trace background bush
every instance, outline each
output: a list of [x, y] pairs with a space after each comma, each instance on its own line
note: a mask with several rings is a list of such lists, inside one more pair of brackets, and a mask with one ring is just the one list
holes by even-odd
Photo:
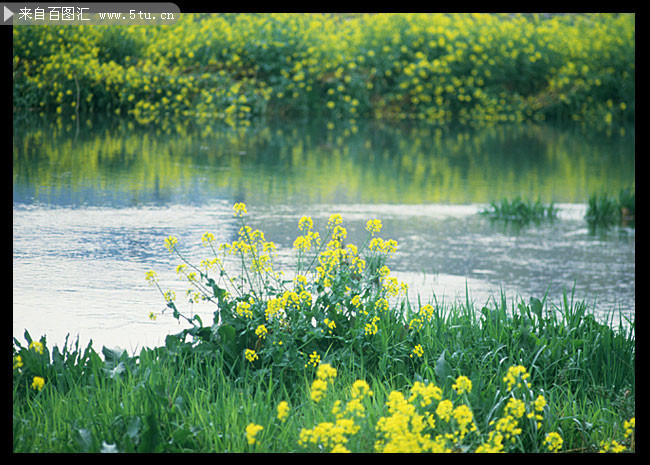
[[472, 127], [527, 120], [569, 122], [606, 130], [635, 122], [635, 17], [631, 14], [512, 15], [508, 14], [185, 14], [172, 26], [62, 26], [14, 28], [14, 107], [19, 116], [33, 112], [75, 119], [80, 115], [119, 114], [145, 125], [156, 124], [168, 130], [181, 123], [247, 126], [256, 118], [321, 117], [355, 130], [359, 118], [424, 121], [439, 126], [454, 124]]

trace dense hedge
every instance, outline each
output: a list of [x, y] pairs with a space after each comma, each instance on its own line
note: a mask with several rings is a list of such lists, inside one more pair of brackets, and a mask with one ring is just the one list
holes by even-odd
[[96, 114], [116, 114], [144, 125], [155, 124], [167, 129], [188, 122], [204, 125], [222, 122], [231, 126], [248, 126], [254, 119], [301, 116], [326, 118], [330, 125], [345, 125], [354, 132], [359, 119], [423, 120], [438, 126], [454, 124], [476, 127], [502, 122], [535, 121], [570, 121], [596, 128], [615, 128], [635, 121], [635, 18], [633, 14], [524, 15], [490, 14], [183, 14], [179, 22], [171, 26], [35, 26], [14, 28], [14, 108], [16, 113], [57, 114], [69, 120]]

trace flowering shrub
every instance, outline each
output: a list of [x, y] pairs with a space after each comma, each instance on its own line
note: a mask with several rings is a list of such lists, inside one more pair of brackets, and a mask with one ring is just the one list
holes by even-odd
[[355, 132], [359, 118], [424, 121], [437, 126], [456, 125], [481, 126], [528, 120], [571, 121], [593, 127], [611, 128], [635, 119], [635, 19], [633, 14], [529, 15], [513, 14], [185, 14], [175, 25], [146, 27], [37, 26], [14, 29], [14, 104], [20, 109], [74, 119], [83, 114], [116, 114], [144, 125], [156, 125], [169, 132], [182, 122], [247, 127], [258, 117], [324, 115], [330, 128], [339, 123]]
[[[189, 317], [182, 313], [173, 292], [160, 289], [155, 271], [146, 272], [146, 280], [157, 287], [177, 319], [183, 319], [192, 325], [179, 336], [184, 342], [189, 335], [195, 345], [206, 344], [221, 352], [235, 370], [253, 370], [272, 367], [276, 369], [300, 372], [305, 368], [317, 368], [324, 358], [335, 359], [363, 353], [364, 363], [372, 364], [374, 359], [389, 357], [407, 362], [414, 351], [421, 357], [423, 348], [415, 344], [418, 331], [406, 331], [404, 327], [409, 312], [405, 312], [407, 286], [393, 277], [385, 262], [396, 251], [397, 243], [377, 236], [382, 226], [379, 220], [368, 220], [366, 242], [360, 247], [345, 243], [347, 232], [339, 214], [330, 215], [323, 235], [313, 229], [313, 220], [303, 216], [298, 223], [299, 234], [292, 246], [296, 267], [292, 278], [275, 268], [276, 244], [267, 240], [262, 231], [254, 230], [246, 224], [246, 205], [239, 203], [234, 206], [234, 215], [240, 223], [238, 238], [230, 243], [216, 244], [212, 233], [204, 233], [202, 243], [211, 254], [197, 266], [184, 259], [176, 237], [165, 238], [165, 247], [184, 261], [175, 268], [179, 277], [189, 282], [188, 296], [191, 302], [209, 302], [217, 307], [212, 325], [206, 328], [198, 317]], [[421, 318], [427, 319], [429, 305], [424, 307]]]

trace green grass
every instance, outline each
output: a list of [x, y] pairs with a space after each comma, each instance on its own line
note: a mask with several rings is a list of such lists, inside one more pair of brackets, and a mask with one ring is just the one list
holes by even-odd
[[622, 189], [617, 197], [603, 193], [594, 194], [589, 198], [587, 211], [585, 217], [591, 229], [607, 228], [618, 225], [635, 227], [635, 194], [634, 187], [631, 188]]
[[[300, 430], [333, 419], [328, 409], [311, 402], [308, 391], [315, 372], [309, 366], [300, 374], [286, 378], [270, 369], [253, 370], [231, 377], [220, 351], [197, 350], [171, 340], [166, 347], [143, 349], [137, 357], [104, 349], [103, 360], [89, 347], [84, 358], [67, 353], [68, 363], [52, 363], [46, 343], [40, 366], [28, 357], [35, 352], [16, 341], [14, 347], [26, 363], [14, 372], [13, 405], [13, 446], [15, 452], [94, 452], [116, 450], [123, 452], [305, 452], [298, 442]], [[614, 439], [622, 443], [623, 422], [635, 415], [635, 342], [633, 321], [628, 327], [610, 320], [608, 325], [598, 323], [583, 302], [573, 302], [569, 295], [557, 306], [533, 299], [508, 306], [505, 297], [479, 309], [467, 304], [443, 308], [422, 329], [424, 354], [417, 362], [384, 360], [369, 366], [360, 358], [333, 364], [339, 371], [333, 396], [341, 399], [356, 379], [366, 379], [375, 395], [367, 400], [365, 426], [346, 444], [357, 452], [371, 452], [377, 433], [372, 427], [386, 412], [385, 403], [392, 390], [406, 391], [417, 380], [433, 381], [447, 394], [458, 374], [468, 375], [474, 386], [468, 399], [480, 430], [484, 431], [502, 392], [502, 380], [511, 365], [527, 366], [535, 393], [542, 392], [550, 407], [545, 416], [544, 431], [559, 431], [564, 440], [563, 450], [598, 451], [600, 441]], [[40, 393], [29, 387], [30, 375], [45, 367], [46, 385]], [[264, 426], [256, 444], [248, 445], [244, 431], [249, 422]], [[284, 399], [292, 406], [288, 420], [281, 424], [276, 417], [276, 405]], [[537, 447], [529, 436], [514, 448], [530, 452]], [[398, 334], [398, 327], [390, 326], [384, 329]], [[71, 370], [77, 370], [77, 377], [67, 377]]]
[[492, 201], [488, 207], [479, 212], [493, 219], [505, 221], [523, 225], [531, 223], [537, 223], [547, 220], [554, 220], [557, 216], [558, 210], [553, 203], [547, 204], [543, 204], [540, 200], [534, 201], [518, 197], [511, 199], [503, 199], [499, 201]]

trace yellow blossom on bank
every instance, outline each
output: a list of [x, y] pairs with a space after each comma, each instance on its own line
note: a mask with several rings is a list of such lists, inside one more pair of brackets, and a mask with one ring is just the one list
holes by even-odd
[[459, 395], [467, 392], [467, 393], [471, 392], [472, 387], [472, 383], [470, 379], [465, 376], [459, 376], [456, 380], [455, 384], [452, 385], [452, 387]]
[[247, 209], [245, 204], [243, 203], [235, 203], [233, 207], [234, 212], [234, 216], [239, 217], [240, 217], [247, 213]]
[[246, 438], [249, 445], [253, 445], [257, 442], [257, 438], [256, 437], [258, 433], [262, 430], [263, 430], [263, 426], [252, 423], [250, 423], [246, 428], [245, 432], [246, 434]]
[[424, 353], [422, 346], [419, 344], [415, 346], [412, 352], [411, 356], [412, 358], [414, 354], [415, 355], [418, 357], [422, 357]]
[[544, 442], [547, 448], [551, 452], [558, 452], [562, 448], [563, 440], [561, 436], [556, 432], [551, 432], [545, 435]]
[[373, 219], [368, 221], [366, 225], [366, 229], [373, 235], [378, 232], [380, 232], [382, 228], [382, 224], [380, 220], [378, 219]]
[[288, 417], [290, 409], [289, 405], [287, 401], [282, 401], [278, 404], [277, 409], [277, 418], [282, 422], [286, 421]]
[[319, 365], [317, 370], [316, 375], [318, 379], [327, 380], [333, 380], [337, 375], [337, 370], [328, 363], [324, 363]]
[[175, 249], [177, 242], [178, 244], [178, 239], [174, 236], [169, 236], [169, 237], [165, 239], [164, 245], [167, 250], [172, 253]]
[[40, 354], [43, 354], [44, 350], [44, 347], [42, 343], [37, 341], [32, 341], [29, 345], [29, 349], [33, 349], [36, 352]]
[[630, 437], [633, 433], [635, 429], [635, 417], [632, 417], [631, 419], [624, 422], [624, 427], [625, 431], [624, 436], [626, 438]]
[[201, 240], [204, 245], [207, 245], [214, 241], [215, 239], [213, 234], [209, 232], [205, 232], [202, 236]]
[[621, 444], [620, 444], [615, 440], [608, 441], [600, 441], [600, 448], [599, 453], [619, 453], [623, 452], [627, 448]]
[[35, 376], [33, 379], [31, 386], [34, 390], [40, 391], [43, 389], [45, 381], [44, 378], [43, 378], [39, 376]]
[[267, 334], [268, 334], [268, 330], [264, 324], [260, 325], [256, 328], [255, 333], [260, 339], [265, 339]]
[[525, 367], [520, 365], [510, 367], [506, 375], [503, 379], [507, 387], [507, 391], [511, 391], [515, 387], [521, 387], [524, 385], [528, 388], [530, 388], [530, 383], [527, 381], [530, 376]]
[[315, 350], [313, 353], [309, 355], [309, 359], [307, 363], [306, 362], [305, 367], [308, 367], [310, 364], [314, 367], [318, 366], [320, 362], [320, 356]]
[[312, 383], [310, 392], [312, 400], [317, 403], [323, 398], [327, 390], [327, 382], [322, 379], [315, 379]]
[[306, 216], [302, 216], [299, 221], [299, 229], [304, 232], [307, 232], [313, 230], [313, 221], [311, 217]]
[[246, 359], [247, 360], [252, 363], [259, 358], [255, 350], [250, 349], [246, 349], [244, 355]]
[[445, 421], [449, 422], [451, 418], [451, 414], [453, 410], [453, 404], [450, 400], [447, 399], [440, 401], [436, 409], [436, 413], [438, 417]]
[[152, 270], [150, 270], [146, 272], [145, 276], [145, 280], [150, 283], [152, 283], [155, 281], [156, 277], [156, 272]]

